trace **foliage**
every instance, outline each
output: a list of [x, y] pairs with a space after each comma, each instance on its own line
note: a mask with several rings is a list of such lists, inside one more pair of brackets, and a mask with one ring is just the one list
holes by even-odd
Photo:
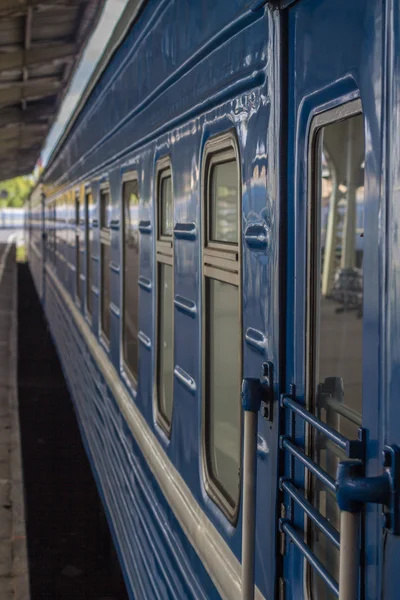
[[6, 181], [0, 182], [0, 208], [11, 207], [18, 208], [23, 206], [33, 187], [34, 181], [32, 177], [21, 176]]
[[26, 262], [27, 258], [25, 245], [17, 245], [16, 252], [16, 258], [17, 262]]

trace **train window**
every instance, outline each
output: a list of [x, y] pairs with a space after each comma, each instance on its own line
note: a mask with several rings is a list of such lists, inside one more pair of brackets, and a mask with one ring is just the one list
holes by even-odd
[[100, 188], [100, 227], [103, 229], [109, 229], [109, 224], [111, 217], [111, 197], [109, 188], [105, 186]]
[[173, 245], [172, 241], [173, 225], [173, 197], [172, 174], [170, 163], [168, 158], [159, 161], [157, 168], [157, 196], [156, 201], [157, 211], [157, 228], [158, 232], [156, 246], [157, 272], [157, 347], [156, 370], [156, 386], [157, 420], [166, 433], [169, 434], [171, 426], [173, 407], [173, 380], [174, 376], [173, 331], [174, 324], [173, 317]]
[[86, 306], [86, 313], [90, 318], [92, 314], [92, 257], [94, 248], [93, 221], [94, 204], [92, 192], [90, 190], [86, 190], [85, 197], [85, 210], [86, 232]]
[[239, 504], [241, 451], [241, 411], [240, 392], [242, 365], [242, 335], [240, 289], [240, 223], [241, 185], [238, 154], [235, 137], [230, 133], [207, 141], [203, 160], [204, 218], [205, 225], [203, 251], [203, 433], [203, 470], [207, 492], [222, 509], [231, 521], [235, 521]]
[[55, 267], [56, 257], [57, 246], [56, 231], [56, 222], [57, 218], [56, 207], [56, 202], [54, 199], [53, 203], [52, 230], [52, 239], [53, 243], [52, 252], [53, 264]]
[[124, 254], [123, 302], [123, 358], [126, 369], [133, 381], [137, 381], [138, 365], [138, 309], [139, 247], [138, 213], [139, 207], [139, 181], [131, 176], [125, 176], [123, 183], [122, 196], [123, 206]]
[[[308, 304], [308, 346], [306, 354], [309, 358], [307, 387], [312, 411], [332, 428], [351, 439], [356, 439], [362, 418], [363, 269], [364, 223], [364, 135], [362, 114], [328, 124], [317, 130], [312, 138], [311, 153], [311, 180], [313, 187], [310, 198], [309, 221], [308, 268], [310, 285]], [[344, 458], [340, 450], [326, 442], [323, 435], [311, 435], [310, 451], [318, 464], [335, 479], [338, 462]], [[335, 499], [313, 476], [310, 480], [310, 495], [316, 507], [336, 529], [340, 528], [339, 510]], [[313, 527], [312, 536], [314, 551], [333, 577], [338, 580], [339, 552], [328, 539]], [[314, 597], [325, 600], [335, 597], [320, 578], [313, 573], [312, 577]]]
[[76, 297], [79, 302], [81, 300], [80, 277], [80, 196], [78, 190], [75, 194], [75, 217], [74, 221], [75, 231], [75, 265], [76, 269], [75, 273], [76, 277]]
[[101, 332], [104, 339], [108, 342], [110, 338], [110, 265], [111, 233], [109, 227], [111, 216], [111, 197], [109, 187], [105, 185], [100, 187], [100, 223], [101, 229], [100, 233], [101, 251], [101, 282], [100, 286], [101, 320]]
[[160, 184], [159, 182], [160, 189], [159, 193], [160, 201], [159, 205], [160, 215], [159, 226], [160, 224], [160, 232], [161, 236], [172, 236], [173, 224], [172, 186], [172, 178], [170, 169], [165, 169], [160, 174]]
[[158, 342], [159, 354], [157, 379], [159, 410], [167, 425], [170, 426], [172, 416], [173, 404], [173, 296], [173, 266], [160, 262], [158, 266], [158, 281], [159, 295], [158, 318], [159, 322], [158, 331]]
[[231, 158], [231, 152], [217, 154], [213, 159], [210, 166], [209, 195], [210, 199], [209, 222], [210, 241], [238, 243], [238, 192], [237, 169], [236, 159]]

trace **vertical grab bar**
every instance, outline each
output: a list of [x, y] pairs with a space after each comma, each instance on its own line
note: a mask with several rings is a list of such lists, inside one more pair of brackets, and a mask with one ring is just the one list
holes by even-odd
[[336, 495], [338, 504], [341, 511], [340, 526], [340, 561], [339, 584], [339, 600], [357, 600], [359, 584], [360, 548], [360, 516], [365, 504], [370, 503], [381, 504], [383, 511], [383, 522], [385, 530], [395, 535], [400, 535], [399, 500], [400, 468], [400, 450], [396, 445], [384, 446], [382, 458], [384, 470], [381, 475], [370, 477], [364, 476], [364, 464], [359, 460], [348, 460], [340, 462], [337, 469], [336, 488]]
[[255, 543], [255, 509], [256, 487], [256, 462], [257, 440], [257, 426], [258, 416], [257, 412], [248, 408], [244, 408], [244, 446], [243, 469], [243, 513], [242, 536], [242, 600], [254, 600], [254, 565]]
[[357, 600], [358, 596], [358, 587], [360, 556], [359, 542], [360, 538], [360, 514], [342, 510], [340, 516], [340, 548], [339, 571], [339, 600]]
[[264, 382], [254, 378], [243, 378], [241, 395], [244, 414], [243, 467], [243, 501], [242, 534], [242, 600], [254, 600], [255, 576], [255, 528], [256, 506], [256, 480], [257, 458], [257, 437], [258, 415], [262, 401], [268, 405], [270, 414], [272, 390], [272, 367], [264, 376]]
[[360, 460], [346, 460], [339, 463], [337, 470], [336, 483], [336, 494], [338, 505], [340, 509], [340, 546], [339, 569], [339, 600], [358, 600], [359, 576], [360, 554], [360, 517], [362, 508], [362, 504], [353, 497], [358, 483], [363, 477], [364, 466]]

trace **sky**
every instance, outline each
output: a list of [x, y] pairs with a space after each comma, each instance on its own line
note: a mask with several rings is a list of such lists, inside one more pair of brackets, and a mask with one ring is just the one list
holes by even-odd
[[105, 48], [117, 22], [128, 1], [129, 0], [107, 0], [98, 24], [92, 35], [84, 52], [80, 63], [72, 79], [70, 87], [65, 97], [56, 121], [53, 125], [48, 136], [41, 155], [43, 165], [46, 165], [51, 152], [62, 134], [75, 107], [85, 88], [88, 81], [100, 58]]

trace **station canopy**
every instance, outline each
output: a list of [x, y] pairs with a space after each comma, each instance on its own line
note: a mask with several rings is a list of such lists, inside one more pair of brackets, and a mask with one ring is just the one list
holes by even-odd
[[98, 20], [105, 0], [0, 0], [0, 181], [32, 172], [38, 159], [50, 127], [56, 115], [86, 43]]

